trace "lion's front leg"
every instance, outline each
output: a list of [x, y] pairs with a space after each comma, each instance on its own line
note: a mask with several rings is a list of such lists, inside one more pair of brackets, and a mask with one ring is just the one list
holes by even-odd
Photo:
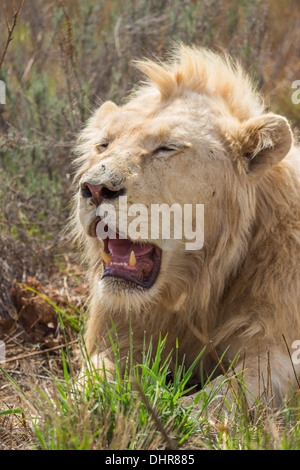
[[257, 351], [247, 352], [247, 355], [234, 364], [226, 374], [219, 376], [210, 382], [206, 384], [201, 392], [203, 398], [198, 401], [199, 393], [197, 393], [185, 398], [184, 401], [190, 402], [197, 397], [198, 404], [197, 408], [211, 413], [220, 411], [227, 414], [237, 410], [242, 411], [250, 411], [259, 405], [273, 409], [280, 407], [284, 398], [288, 396], [295, 385], [295, 374], [289, 356], [282, 353], [274, 352], [266, 349], [264, 354], [258, 354]]
[[[105, 376], [109, 379], [118, 374], [123, 377], [128, 365], [136, 364], [142, 362], [143, 343], [144, 339], [138, 333], [129, 323], [128, 318], [111, 318], [106, 321], [100, 319], [99, 310], [92, 311], [85, 336], [85, 343], [87, 355], [85, 362], [87, 370], [86, 375], [91, 373], [99, 377]], [[131, 340], [134, 335], [134, 342]]]
[[279, 349], [277, 345], [274, 348], [262, 342], [258, 348], [248, 349], [232, 368], [233, 373], [233, 377], [232, 381], [238, 382], [233, 388], [233, 399], [237, 388], [239, 393], [243, 395], [249, 409], [259, 403], [272, 409], [280, 407], [285, 397], [289, 396], [293, 387], [296, 385], [296, 379], [292, 363], [288, 355], [283, 349]]
[[106, 377], [108, 380], [113, 379], [119, 372], [123, 376], [126, 366], [128, 359], [128, 355], [127, 351], [119, 352], [120, 357], [117, 358], [111, 349], [107, 349], [100, 352], [95, 352], [91, 355], [85, 355], [81, 369], [79, 378], [81, 382], [88, 382], [90, 378], [101, 379]]

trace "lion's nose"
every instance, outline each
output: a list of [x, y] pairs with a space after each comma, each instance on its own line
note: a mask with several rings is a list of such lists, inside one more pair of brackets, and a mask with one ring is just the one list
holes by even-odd
[[115, 199], [124, 194], [125, 190], [124, 188], [118, 189], [109, 189], [106, 185], [102, 184], [97, 184], [83, 183], [81, 186], [81, 193], [84, 198], [91, 198], [92, 202], [98, 207], [104, 200], [111, 200]]

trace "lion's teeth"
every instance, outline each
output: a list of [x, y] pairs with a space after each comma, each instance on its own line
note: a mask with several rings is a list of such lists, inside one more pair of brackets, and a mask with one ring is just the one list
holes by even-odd
[[101, 250], [101, 256], [103, 260], [106, 264], [109, 264], [111, 262], [112, 258], [112, 256], [108, 254], [103, 250]]
[[132, 267], [136, 266], [136, 262], [137, 263], [134, 251], [132, 250], [130, 254], [129, 263], [130, 266]]
[[[107, 253], [103, 250], [101, 250], [101, 256], [106, 265], [107, 264], [118, 266], [128, 266], [128, 264], [124, 262], [116, 262], [112, 261], [112, 256]], [[132, 267], [136, 266], [137, 261], [133, 250], [132, 250], [130, 254], [129, 263], [130, 266]]]

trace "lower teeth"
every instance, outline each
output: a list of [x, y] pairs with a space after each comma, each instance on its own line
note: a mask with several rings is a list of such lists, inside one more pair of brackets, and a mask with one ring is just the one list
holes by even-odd
[[124, 263], [112, 262], [112, 261], [108, 264], [116, 266], [128, 266], [128, 263]]

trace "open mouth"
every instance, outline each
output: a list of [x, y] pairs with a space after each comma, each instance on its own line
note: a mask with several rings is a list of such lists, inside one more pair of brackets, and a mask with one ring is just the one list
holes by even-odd
[[[103, 239], [104, 245], [104, 249], [101, 253], [104, 265], [104, 270], [103, 277], [113, 277], [120, 278], [137, 285], [146, 288], [152, 287], [158, 276], [160, 269], [162, 252], [160, 248], [153, 244], [143, 242], [141, 243], [126, 239], [120, 238], [118, 233], [113, 233], [109, 231], [109, 236]], [[92, 233], [96, 238], [97, 234], [97, 223], [101, 220], [96, 220], [93, 225]]]

